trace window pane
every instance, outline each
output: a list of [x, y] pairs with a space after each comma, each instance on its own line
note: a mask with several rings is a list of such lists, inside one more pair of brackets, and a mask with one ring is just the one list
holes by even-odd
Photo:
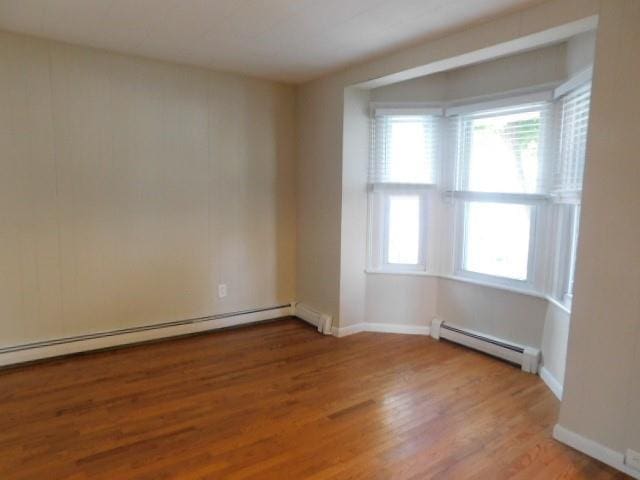
[[419, 261], [420, 223], [420, 197], [417, 195], [393, 195], [388, 198], [389, 203], [388, 212], [388, 238], [387, 261], [391, 264], [406, 264], [417, 265]]
[[565, 290], [564, 296], [569, 299], [573, 296], [575, 276], [575, 269], [577, 257], [577, 252], [579, 237], [580, 207], [579, 205], [572, 206], [571, 219], [572, 220], [570, 238], [570, 244], [568, 260], [569, 264], [568, 267], [567, 284]]
[[468, 160], [468, 182], [467, 189], [471, 191], [517, 193], [538, 193], [541, 189], [539, 152], [541, 129], [541, 111], [520, 112], [482, 118], [469, 118], [466, 128], [470, 137]]
[[386, 181], [401, 183], [434, 183], [433, 167], [433, 135], [431, 122], [421, 116], [395, 116], [388, 119], [388, 133], [386, 149], [387, 153], [387, 176]]
[[525, 281], [528, 277], [528, 265], [532, 206], [496, 203], [470, 202], [466, 207], [465, 243], [463, 269], [467, 271]]

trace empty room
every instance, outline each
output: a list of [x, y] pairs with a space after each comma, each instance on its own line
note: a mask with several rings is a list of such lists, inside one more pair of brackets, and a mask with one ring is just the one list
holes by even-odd
[[0, 480], [318, 479], [640, 479], [640, 0], [0, 0]]

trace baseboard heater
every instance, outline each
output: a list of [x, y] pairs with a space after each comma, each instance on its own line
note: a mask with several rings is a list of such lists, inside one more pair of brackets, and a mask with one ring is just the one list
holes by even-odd
[[332, 317], [328, 315], [318, 311], [307, 305], [302, 303], [295, 303], [292, 307], [292, 314], [298, 318], [316, 327], [319, 332], [327, 335], [331, 335]]
[[205, 317], [188, 319], [141, 326], [54, 339], [4, 347], [0, 348], [0, 367], [10, 365], [48, 358], [133, 344], [229, 328], [234, 328], [289, 315], [291, 314], [291, 304], [272, 306], [225, 313]]
[[451, 324], [434, 318], [430, 331], [430, 335], [435, 339], [445, 339], [511, 362], [520, 365], [524, 372], [536, 374], [540, 363], [540, 351], [534, 348], [520, 345]]

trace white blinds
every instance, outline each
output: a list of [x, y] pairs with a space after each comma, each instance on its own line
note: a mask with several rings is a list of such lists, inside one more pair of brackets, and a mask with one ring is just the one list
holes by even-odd
[[383, 183], [412, 184], [435, 184], [437, 181], [439, 134], [439, 127], [441, 117], [435, 115], [419, 114], [404, 115], [400, 114], [377, 114], [373, 119], [371, 159], [369, 173], [369, 180], [370, 184]]
[[455, 155], [456, 164], [453, 182], [453, 190], [475, 192], [521, 194], [544, 194], [548, 189], [545, 158], [547, 129], [551, 111], [550, 102], [539, 102], [520, 106], [457, 116], [452, 118], [456, 138]]
[[587, 84], [572, 91], [561, 99], [560, 114], [560, 136], [557, 162], [554, 174], [553, 191], [558, 194], [580, 192], [582, 188], [586, 151], [587, 135], [590, 101], [591, 85]]

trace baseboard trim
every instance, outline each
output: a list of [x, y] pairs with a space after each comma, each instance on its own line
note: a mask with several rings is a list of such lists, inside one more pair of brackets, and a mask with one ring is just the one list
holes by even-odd
[[100, 332], [87, 335], [52, 340], [8, 347], [0, 349], [0, 366], [6, 366], [72, 354], [122, 346], [150, 341], [239, 326], [291, 315], [291, 304], [226, 313], [212, 316], [118, 330]]
[[428, 326], [422, 326], [398, 324], [374, 323], [365, 322], [343, 327], [332, 327], [332, 335], [339, 337], [343, 337], [362, 332], [392, 333], [395, 334], [422, 335], [429, 335], [430, 330]]
[[364, 329], [365, 323], [360, 323], [344, 327], [337, 327], [333, 326], [331, 330], [332, 335], [338, 337], [344, 337], [365, 331]]
[[540, 370], [539, 375], [546, 385], [559, 400], [562, 400], [563, 394], [563, 386], [551, 373], [550, 371], [543, 366]]
[[640, 480], [640, 471], [632, 469], [624, 463], [624, 455], [605, 446], [595, 441], [582, 436], [556, 423], [553, 432], [553, 437], [557, 440], [620, 471], [638, 480]]

